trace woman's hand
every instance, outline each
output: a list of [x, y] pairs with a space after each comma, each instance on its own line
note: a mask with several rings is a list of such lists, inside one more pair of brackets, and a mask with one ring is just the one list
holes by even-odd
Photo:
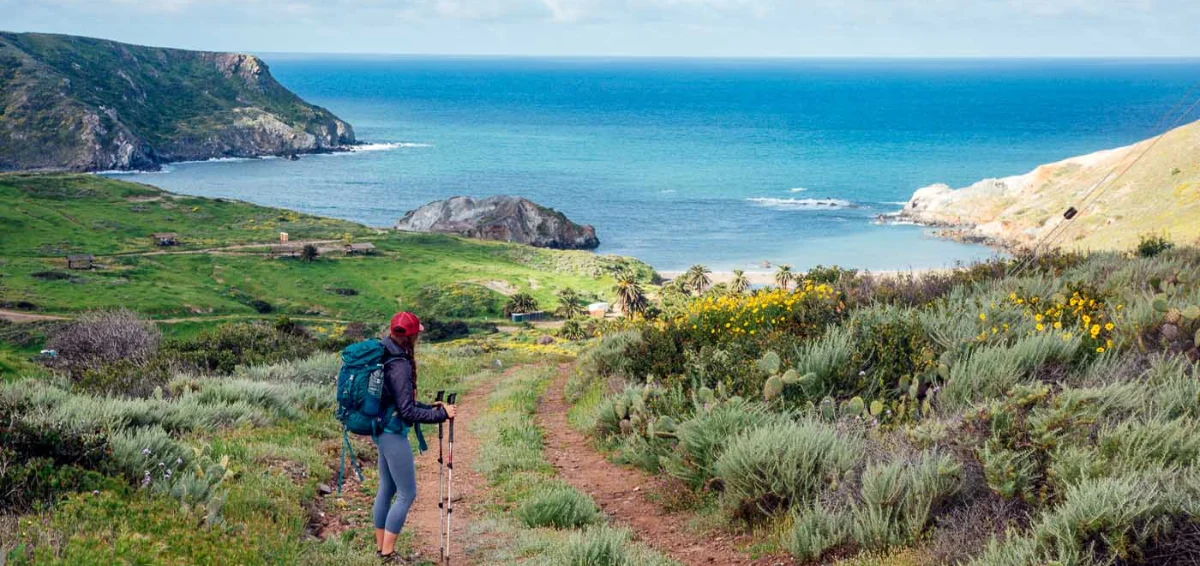
[[448, 419], [455, 419], [456, 410], [454, 405], [442, 404], [441, 407], [446, 413]]

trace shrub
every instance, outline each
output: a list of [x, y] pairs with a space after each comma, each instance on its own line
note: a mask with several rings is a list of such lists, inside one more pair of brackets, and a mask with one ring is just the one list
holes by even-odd
[[64, 326], [54, 333], [46, 344], [46, 348], [57, 351], [56, 365], [65, 369], [75, 375], [80, 375], [89, 370], [98, 370], [107, 365], [119, 362], [140, 365], [150, 360], [158, 351], [161, 335], [154, 323], [144, 320], [133, 311], [123, 309], [112, 311], [99, 311], [87, 313], [75, 321]]
[[278, 383], [294, 383], [320, 385], [333, 385], [342, 363], [339, 354], [322, 352], [303, 359], [285, 361], [272, 364], [262, 364], [251, 366], [243, 366], [237, 370], [236, 376], [248, 379]]
[[676, 429], [677, 445], [664, 463], [668, 473], [681, 480], [694, 489], [700, 489], [716, 476], [715, 463], [727, 447], [743, 432], [770, 424], [784, 423], [788, 419], [781, 415], [769, 413], [761, 403], [738, 400], [718, 403], [712, 407], [699, 409], [694, 417], [678, 425]]
[[896, 461], [868, 466], [861, 476], [861, 502], [854, 507], [852, 535], [860, 546], [867, 549], [880, 549], [916, 542], [929, 523], [935, 506], [955, 492], [959, 487], [961, 468], [949, 455], [926, 452], [914, 462]]
[[864, 446], [860, 439], [837, 434], [832, 427], [813, 421], [805, 421], [772, 424], [743, 433], [732, 440], [715, 463], [715, 471], [724, 488], [723, 502], [738, 515], [769, 515], [781, 509], [811, 501], [825, 489], [839, 484], [844, 474], [856, 464]]
[[587, 334], [583, 327], [578, 320], [566, 320], [558, 331], [558, 336], [567, 340], [577, 341], [578, 340], [583, 340], [587, 338]]
[[156, 358], [142, 365], [129, 361], [119, 361], [86, 371], [76, 377], [75, 384], [77, 388], [83, 391], [104, 395], [116, 395], [134, 397], [144, 397], [166, 384], [169, 379], [170, 371], [165, 361], [160, 358]]
[[312, 244], [305, 244], [302, 249], [300, 255], [300, 259], [305, 262], [311, 262], [316, 260], [319, 256], [320, 252], [316, 245]]
[[110, 458], [116, 471], [131, 481], [138, 481], [147, 486], [155, 480], [151, 479], [160, 468], [185, 464], [191, 460], [192, 451], [170, 437], [164, 429], [157, 426], [114, 431], [109, 436], [111, 451]]
[[791, 555], [802, 562], [814, 562], [819, 560], [828, 552], [844, 543], [848, 537], [851, 525], [848, 514], [826, 510], [821, 504], [813, 504], [795, 514], [793, 526], [784, 539], [784, 546]]
[[541, 527], [566, 528], [576, 528], [593, 523], [600, 519], [600, 513], [594, 502], [588, 496], [569, 486], [561, 484], [552, 484], [543, 487], [525, 498], [524, 502], [516, 509], [515, 515], [527, 526], [533, 528]]
[[1106, 478], [1097, 480], [1089, 480], [1068, 489], [1063, 504], [1043, 515], [1027, 537], [1010, 538], [1002, 543], [994, 541], [972, 565], [984, 565], [1083, 564], [1141, 563], [1140, 559], [1146, 548], [1168, 533], [1173, 524], [1173, 515], [1187, 511], [1188, 500], [1196, 494], [1161, 488], [1137, 478]]
[[316, 348], [316, 342], [300, 333], [287, 331], [265, 323], [252, 322], [228, 324], [202, 332], [193, 338], [169, 340], [164, 344], [162, 354], [168, 359], [198, 372], [230, 374], [240, 365], [257, 365], [304, 358], [312, 354]]
[[558, 566], [669, 566], [673, 563], [640, 545], [632, 542], [630, 531], [623, 529], [600, 525], [572, 533], [565, 545], [545, 557], [546, 563]]
[[498, 316], [501, 312], [503, 295], [486, 287], [470, 283], [453, 283], [446, 285], [428, 285], [417, 290], [411, 300], [412, 306], [411, 310], [426, 318], [461, 319], [472, 319]]
[[28, 410], [6, 399], [0, 399], [0, 468], [0, 508], [17, 511], [27, 511], [41, 503], [52, 503], [63, 494], [75, 491], [116, 487], [99, 472], [104, 466], [107, 443], [100, 431], [54, 421], [25, 420], [18, 411]]
[[454, 320], [446, 322], [434, 318], [423, 321], [426, 331], [422, 334], [422, 338], [431, 342], [435, 342], [451, 340], [468, 336], [470, 333], [470, 329], [466, 322], [459, 320]]
[[1140, 239], [1136, 249], [1138, 255], [1143, 258], [1152, 258], [1160, 254], [1173, 248], [1174, 244], [1161, 235], [1143, 235]]

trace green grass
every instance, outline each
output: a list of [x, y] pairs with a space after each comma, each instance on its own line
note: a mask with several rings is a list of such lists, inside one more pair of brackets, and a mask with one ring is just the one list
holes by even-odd
[[477, 550], [498, 561], [533, 565], [626, 566], [640, 565], [667, 566], [674, 564], [643, 545], [632, 541], [629, 531], [603, 524], [604, 518], [589, 496], [555, 479], [554, 469], [544, 459], [542, 431], [533, 425], [540, 395], [558, 370], [553, 364], [518, 368], [508, 372], [491, 395], [486, 414], [472, 422], [472, 432], [479, 436], [481, 449], [473, 466], [489, 480], [492, 501], [487, 517], [478, 527], [491, 538], [505, 541], [485, 550], [481, 545]]
[[[583, 252], [551, 251], [504, 243], [476, 241], [441, 235], [381, 231], [352, 223], [238, 202], [171, 195], [152, 187], [87, 175], [12, 175], [0, 176], [0, 304], [31, 304], [40, 312], [71, 314], [86, 310], [126, 306], [152, 318], [213, 320], [262, 317], [253, 301], [264, 301], [274, 314], [338, 321], [379, 321], [399, 308], [420, 308], [426, 305], [416, 299], [426, 290], [466, 283], [496, 299], [461, 319], [499, 317], [503, 296], [485, 286], [507, 287], [532, 294], [543, 305], [554, 305], [554, 291], [567, 287], [605, 297], [612, 286], [611, 268], [629, 264], [648, 279], [653, 273], [641, 262]], [[270, 258], [265, 245], [277, 240], [279, 231], [288, 231], [292, 240], [340, 240], [344, 237], [376, 243], [378, 254], [350, 258], [336, 251], [309, 263], [289, 258]], [[148, 234], [164, 231], [178, 232], [183, 245], [165, 251], [178, 252], [260, 243], [262, 247], [217, 253], [160, 254]], [[95, 253], [100, 270], [67, 271], [63, 254]]]
[[[317, 498], [318, 483], [333, 483], [341, 431], [330, 411], [334, 397], [331, 383], [320, 378], [337, 370], [339, 360], [327, 354], [303, 361], [243, 369], [234, 377], [176, 377], [171, 388], [195, 391], [172, 399], [127, 400], [98, 398], [55, 388], [53, 384], [32, 381], [1, 386], [1, 396], [24, 398], [22, 419], [68, 422], [83, 428], [94, 427], [110, 435], [118, 472], [140, 478], [142, 467], [156, 468], [155, 459], [185, 459], [181, 471], [196, 463], [228, 459], [229, 476], [216, 489], [221, 499], [216, 522], [207, 519], [209, 507], [187, 507], [166, 493], [129, 487], [73, 494], [50, 507], [17, 516], [0, 515], [0, 551], [9, 564], [198, 564], [375, 564], [370, 521], [349, 497], [342, 508], [335, 497]], [[539, 355], [529, 348], [484, 348], [452, 344], [421, 348], [421, 399], [429, 400], [440, 389], [467, 394], [481, 382], [498, 377], [499, 368], [534, 361]], [[324, 513], [343, 512], [367, 521], [337, 537], [320, 542], [304, 535], [312, 503], [319, 502]], [[377, 482], [369, 440], [354, 439], [357, 452], [364, 457], [365, 490]]]

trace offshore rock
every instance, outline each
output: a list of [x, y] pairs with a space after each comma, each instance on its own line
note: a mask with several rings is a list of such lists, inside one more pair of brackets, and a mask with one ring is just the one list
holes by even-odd
[[582, 226], [571, 221], [562, 213], [522, 198], [510, 196], [495, 196], [478, 200], [463, 196], [457, 196], [449, 199], [432, 202], [408, 213], [397, 222], [396, 229], [404, 231], [445, 233], [478, 239], [513, 242], [539, 247], [557, 249], [595, 249], [600, 243], [592, 226]]

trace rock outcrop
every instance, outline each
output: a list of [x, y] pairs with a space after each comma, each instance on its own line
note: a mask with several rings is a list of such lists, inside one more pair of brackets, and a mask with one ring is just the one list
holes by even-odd
[[594, 249], [600, 245], [593, 226], [582, 226], [571, 221], [562, 213], [539, 205], [523, 198], [508, 196], [496, 196], [478, 200], [458, 195], [449, 199], [432, 202], [408, 213], [396, 223], [396, 229], [404, 231], [445, 233], [480, 239], [513, 242], [539, 247], [558, 249]]
[[1156, 234], [1186, 245], [1200, 243], [1200, 121], [1167, 132], [1157, 143], [1149, 139], [1127, 147], [1093, 153], [1038, 167], [1027, 174], [997, 179], [988, 179], [957, 190], [941, 183], [916, 190], [901, 212], [887, 217], [942, 228], [943, 236], [1017, 249], [1034, 246], [1065, 220], [1064, 213], [1073, 206], [1079, 213], [1048, 243], [1049, 247], [1072, 249], [1130, 249], [1143, 235]]
[[251, 55], [192, 51], [136, 46], [103, 40], [70, 36], [0, 32], [0, 171], [25, 170], [63, 170], [76, 171], [156, 169], [163, 163], [224, 157], [286, 156], [336, 150], [356, 142], [352, 127], [325, 109], [308, 104], [274, 80], [265, 62]]

